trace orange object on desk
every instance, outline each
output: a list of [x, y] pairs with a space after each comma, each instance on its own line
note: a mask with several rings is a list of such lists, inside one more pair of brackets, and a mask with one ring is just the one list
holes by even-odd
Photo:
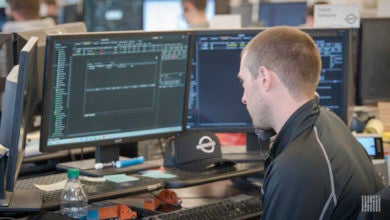
[[154, 211], [155, 210], [161, 205], [169, 205], [177, 207], [180, 207], [181, 202], [182, 202], [180, 198], [178, 197], [174, 191], [166, 189], [164, 189], [154, 198], [146, 198], [144, 201], [144, 208], [150, 210]]
[[136, 212], [131, 210], [128, 206], [120, 204], [117, 204], [119, 205], [104, 207], [102, 207], [98, 209], [99, 217], [99, 219], [111, 219], [113, 218], [121, 220], [134, 219], [138, 218], [137, 217], [137, 213]]

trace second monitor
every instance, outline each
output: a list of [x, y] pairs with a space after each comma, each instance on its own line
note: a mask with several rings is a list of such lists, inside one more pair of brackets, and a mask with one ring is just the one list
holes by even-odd
[[[240, 55], [242, 50], [254, 36], [265, 29], [240, 29], [236, 30], [211, 30], [195, 31], [194, 42], [193, 70], [191, 77], [191, 81], [187, 129], [198, 130], [202, 130], [206, 129], [218, 132], [244, 132], [253, 131], [250, 117], [245, 106], [241, 101], [243, 90], [237, 77], [240, 65]], [[313, 38], [320, 52], [322, 61], [322, 67], [320, 81], [317, 90], [321, 98], [320, 104], [332, 110], [346, 123], [348, 122], [347, 111], [348, 113], [348, 92], [351, 74], [350, 72], [351, 30], [347, 29], [302, 29], [306, 32]]]

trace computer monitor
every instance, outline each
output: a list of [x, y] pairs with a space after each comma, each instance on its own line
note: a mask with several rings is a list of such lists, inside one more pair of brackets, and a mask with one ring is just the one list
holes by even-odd
[[317, 92], [320, 96], [320, 105], [324, 106], [330, 109], [334, 112], [348, 125], [350, 120], [348, 113], [348, 107], [354, 105], [354, 90], [352, 68], [352, 29], [344, 28], [325, 28], [323, 29], [320, 28], [316, 29], [301, 29], [308, 33], [314, 40], [319, 50], [321, 56], [322, 64], [321, 74], [319, 84], [317, 88]]
[[106, 31], [133, 30], [143, 30], [143, 0], [84, 0], [83, 5], [83, 16], [89, 32]]
[[[84, 22], [76, 22], [74, 23], [62, 24], [47, 28], [37, 29], [25, 31], [18, 32], [15, 34], [15, 38], [16, 50], [15, 54], [20, 54], [21, 50], [29, 39], [33, 36], [38, 37], [38, 50], [37, 48], [38, 58], [36, 59], [37, 65], [37, 70], [35, 80], [35, 84], [38, 84], [36, 93], [38, 95], [35, 99], [39, 104], [42, 99], [43, 78], [45, 55], [46, 35], [49, 34], [77, 33], [86, 32], [86, 27]], [[17, 64], [19, 60], [19, 56], [15, 56], [14, 62]], [[40, 115], [40, 111], [38, 108], [36, 114]]]
[[358, 82], [358, 103], [364, 105], [375, 104], [380, 101], [390, 101], [390, 46], [388, 42], [390, 34], [390, 29], [388, 28], [390, 24], [390, 18], [361, 18], [359, 51]]
[[[171, 30], [184, 29], [188, 28], [186, 23], [183, 17], [183, 10], [181, 4], [181, 0], [144, 0], [144, 10], [143, 14], [144, 30]], [[206, 10], [206, 16], [208, 20], [215, 15], [215, 0], [208, 0]]]
[[[249, 114], [245, 106], [241, 101], [243, 90], [237, 77], [240, 65], [240, 55], [242, 50], [252, 38], [264, 29], [210, 30], [194, 31], [194, 48], [193, 63], [190, 87], [190, 95], [188, 107], [187, 130], [208, 130], [216, 132], [252, 132], [253, 128]], [[311, 35], [320, 50], [322, 62], [321, 78], [317, 90], [321, 98], [319, 104], [331, 109], [347, 124], [348, 100], [348, 91], [350, 88], [351, 79], [350, 68], [351, 49], [350, 44], [351, 30], [347, 29], [302, 29]]]
[[2, 106], [2, 102], [3, 94], [5, 87], [6, 78], [8, 74], [11, 70], [14, 65], [13, 50], [12, 40], [13, 38], [12, 34], [8, 33], [0, 33], [0, 107]]
[[59, 5], [58, 7], [57, 24], [73, 23], [76, 22], [82, 21], [81, 8], [78, 3], [75, 3], [71, 4], [67, 4]]
[[306, 20], [307, 9], [307, 5], [306, 1], [301, 1], [297, 2], [263, 2], [259, 3], [259, 13], [258, 17], [261, 26], [266, 27], [270, 27], [283, 25], [292, 26], [299, 26], [305, 24]]
[[96, 146], [101, 150], [110, 148], [106, 155], [95, 155], [97, 162], [110, 162], [118, 159], [116, 144], [136, 142], [143, 139], [167, 137], [183, 131], [184, 127], [189, 74], [189, 66], [190, 32], [148, 32], [124, 31], [122, 32], [99, 32], [80, 34], [52, 35], [48, 36], [46, 55], [44, 94], [40, 146], [40, 150], [44, 152], [89, 146]]
[[[32, 95], [33, 83], [31, 83], [37, 70], [36, 62], [37, 56], [37, 52], [38, 38], [32, 37], [23, 48], [20, 54], [20, 64], [15, 66], [7, 77], [7, 81], [3, 108], [3, 117], [1, 121], [0, 134], [0, 143], [9, 149], [8, 158], [5, 175], [5, 188], [0, 187], [0, 190], [5, 190], [4, 198], [0, 198], [2, 202], [0, 210], [4, 207], [8, 210], [13, 210], [26, 211], [31, 208], [36, 210], [40, 209], [42, 201], [36, 201], [40, 198], [29, 198], [36, 195], [34, 192], [25, 194], [24, 199], [20, 200], [20, 194], [17, 196], [12, 193], [15, 191], [15, 185], [22, 162], [26, 143], [26, 135], [31, 128], [29, 125], [32, 118], [31, 109], [33, 108]], [[26, 205], [29, 199], [33, 199], [30, 205]]]

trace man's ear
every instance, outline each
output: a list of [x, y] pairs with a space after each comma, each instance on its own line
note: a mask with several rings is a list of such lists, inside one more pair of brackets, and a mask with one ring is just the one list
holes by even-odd
[[271, 87], [273, 78], [272, 78], [273, 76], [270, 70], [263, 66], [262, 65], [259, 69], [258, 73], [260, 78], [261, 86], [267, 90]]

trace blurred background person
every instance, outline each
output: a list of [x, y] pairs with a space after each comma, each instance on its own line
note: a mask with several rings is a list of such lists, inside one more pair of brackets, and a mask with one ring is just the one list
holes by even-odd
[[206, 16], [206, 12], [207, 0], [181, 0], [183, 11], [183, 16], [187, 24], [188, 24], [188, 28], [208, 28], [209, 26], [208, 20], [207, 20]]
[[50, 17], [42, 19], [41, 18], [39, 13], [40, 9], [40, 1], [36, 0], [8, 0], [7, 8], [9, 15], [12, 20], [7, 22], [3, 25], [2, 32], [15, 32], [27, 30], [37, 28], [41, 28], [53, 26], [55, 25], [55, 21]]

